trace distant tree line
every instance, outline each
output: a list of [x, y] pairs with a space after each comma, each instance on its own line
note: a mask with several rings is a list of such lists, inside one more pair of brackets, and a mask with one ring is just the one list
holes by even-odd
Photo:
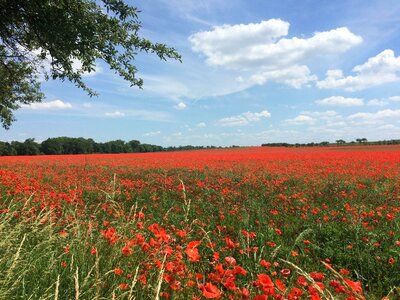
[[265, 143], [261, 145], [263, 146], [274, 147], [310, 147], [333, 146], [337, 146], [341, 145], [341, 146], [361, 144], [359, 145], [391, 145], [400, 144], [400, 139], [385, 140], [373, 141], [369, 141], [365, 138], [358, 138], [354, 141], [346, 142], [346, 141], [342, 139], [338, 139], [335, 143], [331, 143], [327, 141], [306, 143], [284, 143], [286, 142], [278, 143]]
[[150, 152], [173, 151], [204, 149], [217, 148], [213, 146], [193, 146], [191, 145], [175, 147], [164, 147], [157, 145], [142, 143], [137, 140], [132, 140], [128, 142], [119, 139], [102, 143], [100, 142], [96, 142], [92, 139], [64, 137], [57, 137], [55, 138], [49, 138], [40, 143], [37, 142], [32, 138], [27, 139], [23, 142], [16, 141], [8, 142], [4, 142], [0, 141], [0, 156], [27, 155], [42, 155], [81, 154], [104, 153], [141, 153]]

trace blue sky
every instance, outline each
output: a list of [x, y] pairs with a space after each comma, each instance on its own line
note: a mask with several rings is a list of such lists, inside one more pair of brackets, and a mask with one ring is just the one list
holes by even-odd
[[334, 141], [338, 139], [349, 141], [364, 137], [370, 140], [400, 138], [400, 2], [396, 0], [343, 0], [339, 1], [289, 0], [272, 1], [252, 0], [151, 0], [147, 1], [125, 1], [139, 7], [142, 24], [141, 36], [175, 47], [183, 57], [183, 63], [174, 61], [162, 62], [153, 55], [139, 55], [134, 62], [144, 80], [143, 90], [132, 87], [117, 76], [100, 60], [96, 72], [85, 76], [85, 82], [99, 93], [99, 97], [89, 98], [86, 94], [69, 83], [57, 81], [44, 82], [42, 88], [47, 97], [43, 103], [21, 108], [15, 113], [17, 120], [8, 131], [0, 131], [0, 140], [24, 140], [31, 137], [41, 141], [49, 137], [64, 136], [93, 138], [97, 141], [138, 139], [142, 142], [163, 145], [257, 145], [268, 142], [291, 142]]

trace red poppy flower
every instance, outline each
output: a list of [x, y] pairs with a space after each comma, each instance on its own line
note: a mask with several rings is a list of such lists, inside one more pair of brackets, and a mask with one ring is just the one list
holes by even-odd
[[309, 275], [316, 281], [323, 281], [325, 277], [325, 275], [321, 273], [317, 272], [311, 272]]
[[340, 273], [344, 275], [348, 275], [350, 272], [348, 270], [344, 269], [340, 269]]
[[204, 285], [200, 285], [200, 288], [202, 292], [204, 297], [208, 299], [215, 299], [220, 298], [222, 294], [220, 290], [210, 282], [208, 282]]
[[225, 262], [232, 266], [235, 266], [236, 265], [236, 261], [235, 258], [231, 257], [233, 256], [227, 256], [229, 257], [225, 257]]
[[117, 275], [122, 275], [123, 274], [123, 270], [121, 268], [117, 267], [114, 269], [114, 274]]
[[127, 256], [131, 255], [133, 252], [133, 250], [127, 245], [125, 246], [121, 249], [121, 250], [124, 255]]
[[264, 259], [260, 261], [260, 264], [264, 267], [268, 269], [271, 267], [271, 263], [266, 261]]
[[258, 281], [261, 286], [266, 287], [273, 287], [274, 285], [274, 284], [271, 279], [270, 276], [269, 276], [265, 274], [259, 274], [258, 277]]
[[200, 261], [198, 260], [202, 257], [199, 254], [197, 247], [199, 246], [200, 242], [201, 241], [193, 241], [188, 243], [187, 248], [185, 251], [190, 261], [195, 262]]
[[240, 266], [236, 266], [234, 270], [233, 269], [233, 274], [235, 275], [240, 274], [245, 276], [247, 273], [247, 271], [241, 267]]
[[277, 287], [281, 292], [285, 293], [286, 292], [286, 288], [284, 283], [280, 280], [278, 279], [277, 278], [275, 282]]
[[345, 278], [344, 277], [344, 281], [349, 285], [353, 292], [359, 293], [363, 292], [362, 291], [361, 283], [359, 281], [355, 282], [349, 279]]

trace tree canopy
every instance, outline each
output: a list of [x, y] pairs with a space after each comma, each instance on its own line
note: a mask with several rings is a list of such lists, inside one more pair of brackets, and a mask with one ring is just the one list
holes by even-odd
[[155, 43], [138, 35], [141, 25], [138, 16], [139, 10], [119, 0], [0, 0], [0, 121], [3, 127], [8, 129], [14, 120], [13, 111], [17, 109], [23, 104], [28, 104], [41, 101], [45, 96], [40, 90], [39, 69], [44, 72], [45, 79], [52, 79], [69, 80], [92, 96], [97, 93], [86, 85], [82, 78], [83, 74], [93, 72], [96, 66], [96, 59], [106, 62], [109, 67], [133, 86], [143, 87], [143, 80], [137, 76], [137, 69], [132, 62], [139, 52], [153, 53], [163, 60], [170, 58], [181, 61], [181, 57], [175, 49], [161, 43]]
[[162, 147], [162, 146], [143, 143], [137, 140], [132, 140], [128, 142], [119, 139], [105, 142], [97, 142], [90, 138], [85, 138], [81, 137], [77, 138], [71, 137], [57, 137], [53, 138], [49, 138], [38, 144], [33, 138], [26, 139], [24, 142], [15, 141], [9, 142], [4, 142], [0, 141], [0, 156], [25, 155], [35, 155], [44, 154], [48, 155], [73, 154], [109, 153], [140, 153], [151, 152], [174, 151], [178, 151], [204, 149], [217, 148], [213, 146], [194, 146], [190, 145], [174, 147]]

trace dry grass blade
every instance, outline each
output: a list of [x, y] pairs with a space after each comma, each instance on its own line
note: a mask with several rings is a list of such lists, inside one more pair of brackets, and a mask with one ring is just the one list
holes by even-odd
[[79, 286], [79, 267], [77, 267], [76, 270], [74, 278], [75, 280], [75, 300], [79, 300], [80, 293]]
[[163, 278], [164, 270], [164, 266], [166, 259], [167, 255], [165, 253], [161, 267], [161, 269], [159, 275], [157, 286], [156, 293], [154, 298], [155, 300], [159, 300], [160, 299], [159, 296], [161, 289]]
[[[349, 291], [353, 291], [353, 289], [344, 279], [342, 275], [331, 267], [330, 265], [323, 261], [320, 262], [330, 271], [339, 279], [340, 279], [342, 283]], [[353, 296], [357, 299], [362, 300], [366, 299], [364, 297], [357, 293], [353, 293]]]
[[14, 258], [13, 262], [8, 271], [8, 274], [10, 274], [16, 266], [18, 260], [22, 249], [22, 247], [24, 243], [26, 238], [26, 234], [24, 234], [23, 238], [15, 255]]
[[133, 295], [133, 291], [135, 286], [137, 282], [137, 277], [139, 269], [139, 266], [137, 266], [133, 280], [131, 286], [128, 297], [129, 300], [133, 300], [134, 299]]
[[96, 292], [95, 299], [98, 300], [100, 297], [100, 278], [99, 261], [100, 261], [99, 256], [97, 251], [96, 253], [95, 270], [96, 279], [95, 280]]
[[59, 274], [57, 277], [56, 285], [55, 289], [54, 300], [58, 300], [59, 292], [60, 276]]
[[289, 261], [281, 259], [284, 263], [288, 264], [294, 268], [300, 274], [306, 278], [309, 282], [313, 283], [313, 287], [318, 290], [318, 291], [322, 296], [324, 299], [328, 299], [329, 300], [334, 299], [333, 295], [328, 291], [329, 296], [326, 295], [324, 291], [325, 290], [322, 290], [311, 276], [306, 272], [296, 265]]

